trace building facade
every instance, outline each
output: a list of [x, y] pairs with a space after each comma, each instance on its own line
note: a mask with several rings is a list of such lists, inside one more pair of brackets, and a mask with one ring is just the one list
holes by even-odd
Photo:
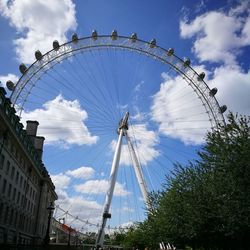
[[55, 188], [47, 171], [42, 161], [42, 157], [44, 137], [40, 137], [36, 135], [38, 126], [38, 121], [27, 121], [27, 127], [23, 130], [23, 126], [18, 117], [15, 110], [11, 105], [10, 101], [6, 96], [5, 89], [0, 87], [0, 244], [42, 244], [45, 237], [48, 224], [48, 206], [56, 200], [57, 196], [55, 192]]

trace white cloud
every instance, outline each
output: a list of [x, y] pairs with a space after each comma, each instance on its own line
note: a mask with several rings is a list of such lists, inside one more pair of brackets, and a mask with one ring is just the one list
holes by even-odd
[[[59, 174], [57, 175], [51, 175], [52, 182], [53, 182], [57, 190], [64, 190], [68, 188], [68, 184], [69, 185], [71, 180], [70, 177], [67, 176], [63, 174]], [[64, 197], [65, 195], [65, 191], [62, 193], [61, 193]]]
[[195, 37], [193, 49], [196, 55], [201, 61], [222, 62], [226, 64], [235, 64], [237, 55], [242, 47], [250, 44], [250, 19], [249, 15], [250, 1], [245, 1], [235, 9], [231, 9], [227, 12], [217, 11], [211, 11], [197, 17], [193, 21], [189, 22], [185, 20], [181, 20], [180, 25], [180, 30], [182, 38], [188, 38]]
[[153, 97], [153, 102], [151, 107], [151, 111], [152, 119], [159, 124], [159, 132], [164, 135], [177, 139], [179, 139], [186, 144], [199, 144], [204, 142], [204, 136], [206, 132], [210, 129], [211, 125], [208, 119], [208, 116], [201, 101], [197, 96], [190, 86], [183, 80], [181, 76], [178, 76], [174, 78], [170, 78], [167, 74], [163, 74], [164, 82], [161, 84], [160, 89]]
[[75, 30], [77, 26], [75, 8], [74, 3], [70, 0], [52, 0], [48, 1], [36, 0], [37, 1], [29, 0], [22, 1], [14, 0], [12, 1], [0, 0], [0, 13], [9, 20], [11, 25], [18, 30], [19, 38], [14, 41], [16, 48], [16, 52], [20, 61], [26, 63], [32, 63], [34, 60], [34, 52], [39, 49], [43, 53], [44, 53], [51, 49], [53, 40], [57, 40], [61, 43], [66, 42], [66, 33], [71, 30]]
[[250, 43], [250, 16], [247, 17], [249, 18], [246, 18], [245, 24], [242, 30], [243, 45], [249, 45]]
[[145, 122], [148, 118], [147, 115], [148, 117], [148, 113], [144, 112], [141, 112], [138, 106], [136, 105], [133, 106], [134, 111], [133, 114], [135, 115], [130, 115], [130, 120], [131, 118], [133, 122], [134, 121], [137, 123], [143, 123], [144, 120]]
[[70, 170], [66, 171], [66, 174], [75, 178], [82, 179], [88, 179], [92, 178], [95, 172], [95, 170], [93, 168], [89, 167], [83, 167], [85, 166], [72, 170]]
[[[216, 97], [221, 105], [225, 104], [228, 108], [228, 110], [242, 114], [249, 115], [250, 113], [250, 100], [249, 96], [250, 90], [250, 72], [248, 64], [244, 70], [238, 61], [238, 57], [244, 52], [245, 47], [250, 45], [250, 1], [239, 1], [237, 6], [232, 7], [228, 10], [223, 9], [207, 12], [189, 21], [186, 18], [180, 21], [180, 33], [183, 38], [194, 38], [193, 50], [195, 54], [201, 61], [205, 61], [221, 63], [209, 72], [209, 76], [206, 80], [210, 87], [218, 87], [218, 92]], [[161, 117], [161, 120], [168, 120]]]
[[[64, 212], [59, 209], [54, 216], [56, 216], [56, 218], [60, 218], [64, 217], [66, 220], [66, 224], [70, 225], [74, 228], [79, 228], [84, 227], [86, 232], [88, 230], [88, 226], [90, 231], [94, 231], [98, 228], [90, 225], [92, 223], [96, 225], [101, 222], [103, 209], [103, 204], [99, 204], [97, 200], [93, 200], [80, 195], [72, 195], [71, 192], [74, 188], [76, 192], [84, 194], [91, 194], [93, 195], [98, 194], [105, 195], [108, 189], [108, 181], [104, 180], [90, 180], [82, 184], [74, 185], [71, 177], [66, 174], [73, 173], [73, 177], [77, 176], [77, 171], [71, 170], [73, 171], [67, 171], [64, 173], [60, 173], [56, 175], [51, 175], [52, 180], [55, 185], [58, 198], [56, 204], [65, 211], [69, 214], [66, 217]], [[116, 196], [126, 196], [132, 194], [126, 190], [123, 185], [117, 182], [115, 187], [114, 194]], [[127, 205], [122, 212], [128, 211]], [[79, 172], [83, 170], [80, 168], [76, 169], [77, 170], [81, 169]], [[132, 210], [129, 212], [133, 212]]]
[[[70, 195], [69, 192], [72, 188], [71, 178], [65, 174], [61, 173], [55, 175], [51, 175], [51, 178], [56, 188], [56, 192], [58, 196], [58, 200], [56, 201], [56, 205], [59, 205], [62, 209], [66, 210], [75, 217], [78, 216], [79, 219], [89, 221], [96, 224], [100, 221], [102, 212], [103, 205], [99, 204], [97, 201], [89, 200], [81, 196], [77, 195]], [[62, 216], [66, 218], [66, 224], [70, 225], [75, 228], [79, 226], [79, 222], [82, 227], [83, 223], [78, 220], [75, 220], [71, 215], [65, 216], [65, 212]], [[55, 216], [59, 218], [61, 214]]]
[[[110, 183], [106, 180], [90, 180], [82, 184], [76, 185], [75, 184], [74, 189], [78, 192], [82, 193], [99, 194], [106, 194], [108, 190], [109, 184]], [[130, 194], [130, 192], [125, 189], [123, 184], [116, 182], [114, 191], [114, 195], [117, 196], [126, 196]]]
[[129, 117], [133, 120], [139, 122], [143, 122], [147, 116], [147, 114], [142, 112], [141, 112], [137, 109], [136, 113], [135, 114], [135, 115]]
[[124, 206], [119, 210], [122, 212], [128, 212], [133, 213], [136, 211], [134, 209], [128, 206]]
[[[71, 209], [71, 212], [74, 214], [78, 213], [83, 210], [83, 212], [87, 213], [84, 211], [84, 207], [90, 211], [96, 210], [95, 216], [96, 215], [101, 215], [102, 205], [99, 204], [95, 201], [88, 200], [84, 199], [80, 196], [75, 196], [73, 199], [69, 199], [69, 203], [77, 205]], [[77, 206], [78, 208], [77, 210], [76, 208]], [[75, 211], [76, 213], [74, 213]]]
[[[136, 125], [131, 125], [129, 126], [129, 130], [127, 132], [133, 145], [138, 158], [138, 159], [142, 165], [146, 165], [151, 161], [156, 158], [160, 155], [160, 152], [155, 148], [159, 142], [158, 137], [156, 132], [152, 130], [148, 130], [146, 124], [134, 124]], [[128, 149], [128, 145], [125, 143], [123, 143], [121, 155], [120, 160], [120, 164], [127, 165], [131, 165], [131, 158], [130, 153]], [[111, 143], [111, 148], [114, 153], [116, 147], [117, 141], [113, 140]]]
[[89, 145], [93, 144], [97, 142], [98, 138], [97, 136], [92, 136], [84, 122], [88, 117], [87, 112], [80, 107], [78, 100], [71, 101], [65, 100], [62, 95], [58, 95], [55, 99], [47, 102], [43, 104], [43, 108], [30, 111], [23, 111], [22, 116], [22, 121], [31, 120], [37, 120], [39, 123], [39, 130], [42, 135], [46, 138], [45, 143], [49, 144], [58, 145], [63, 147], [67, 147], [71, 144], [83, 145], [85, 144]]
[[[180, 76], [172, 78], [165, 73], [163, 75], [164, 81], [161, 85], [160, 89], [153, 97], [153, 102], [151, 107], [152, 119], [158, 123], [159, 123], [159, 132], [167, 136], [181, 140], [186, 144], [199, 144], [204, 142], [204, 136], [211, 126], [207, 115], [201, 102], [193, 91]], [[250, 115], [250, 100], [249, 96], [250, 90], [250, 71], [244, 72], [239, 66], [233, 65], [225, 65], [215, 68], [213, 72], [208, 70], [203, 66], [196, 66], [194, 67], [197, 72], [205, 72], [207, 76], [206, 81], [210, 88], [217, 87], [218, 91], [216, 97], [220, 105], [227, 105], [229, 111], [237, 112], [241, 114]]]
[[132, 227], [135, 227], [136, 226], [135, 222], [129, 221], [124, 223], [123, 223], [113, 228], [111, 228], [110, 227], [109, 232], [112, 238], [113, 237], [115, 237], [113, 236], [117, 233], [123, 233], [127, 231]]
[[67, 193], [64, 189], [60, 188], [60, 184], [59, 186], [57, 181], [57, 183], [54, 182], [55, 185], [57, 185], [56, 187], [56, 191], [58, 198], [59, 201], [64, 200], [68, 198], [68, 194]]
[[135, 225], [135, 223], [131, 221], [124, 223], [119, 226], [119, 228], [129, 228]]
[[[187, 84], [180, 76], [171, 79], [167, 74], [163, 74], [164, 81], [161, 85], [160, 89], [153, 97], [153, 103], [151, 107], [152, 117], [153, 120], [159, 123], [159, 132], [166, 136], [179, 139], [186, 144], [199, 144], [203, 143], [206, 132], [210, 129], [211, 125], [201, 101]], [[203, 67], [194, 67], [198, 72], [205, 71], [208, 77], [207, 82], [210, 88], [217, 87], [218, 91], [216, 97], [220, 105], [226, 104], [229, 111], [237, 112], [241, 114], [250, 115], [250, 100], [249, 96], [250, 90], [250, 71], [245, 72], [238, 66], [228, 66], [217, 67], [213, 72], [207, 70]]]
[[140, 92], [140, 91], [144, 84], [144, 81], [141, 81], [141, 82], [136, 85], [135, 84], [134, 91], [136, 93]]
[[10, 74], [6, 75], [1, 75], [0, 78], [0, 86], [6, 87], [6, 82], [9, 80], [13, 82], [14, 84], [17, 83], [18, 79], [19, 81], [19, 77], [13, 74]]
[[206, 5], [204, 0], [202, 0], [198, 2], [195, 7], [195, 11], [196, 13], [200, 12], [207, 7], [206, 6]]
[[[58, 205], [62, 208], [66, 210], [67, 209], [69, 213], [70, 214], [74, 216], [74, 219], [71, 215], [65, 216], [65, 213], [63, 213], [63, 217], [65, 217], [66, 221], [65, 223], [75, 228], [79, 227], [80, 224], [81, 228], [83, 226], [87, 226], [83, 223], [75, 218], [77, 217], [82, 220], [90, 222], [95, 224], [99, 223], [101, 218], [102, 212], [102, 208], [103, 206], [99, 204], [95, 201], [87, 200], [84, 197], [80, 196], [68, 196], [67, 194], [63, 197], [59, 195], [59, 199], [56, 201], [56, 205]], [[57, 217], [60, 217], [60, 214], [58, 214]]]
[[[96, 210], [95, 217], [96, 215], [100, 216], [102, 208], [102, 205], [98, 204], [96, 201], [88, 200], [87, 200], [80, 196], [71, 196], [65, 195], [64, 199], [58, 199], [57, 204], [62, 204], [64, 208], [69, 207], [71, 207], [70, 212], [72, 214], [76, 216], [80, 214], [79, 213], [83, 210], [87, 215], [87, 211], [90, 212], [91, 212], [92, 208], [94, 210]], [[83, 217], [78, 216], [81, 218], [86, 218], [86, 215]], [[84, 209], [85, 207], [85, 211]]]
[[213, 77], [210, 81], [211, 87], [217, 87], [218, 89], [217, 98], [221, 104], [225, 104], [228, 106], [228, 110], [235, 112], [237, 112], [241, 114], [250, 115], [250, 100], [249, 96], [250, 90], [250, 70], [245, 73], [238, 67], [223, 66], [215, 69]]

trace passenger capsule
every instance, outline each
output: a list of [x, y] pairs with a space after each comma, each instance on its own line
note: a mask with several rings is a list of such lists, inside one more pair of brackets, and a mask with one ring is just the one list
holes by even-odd
[[135, 33], [133, 33], [130, 37], [130, 38], [132, 42], [136, 42], [137, 38], [137, 34]]
[[183, 62], [184, 67], [189, 67], [191, 62], [190, 63], [190, 59], [189, 58], [185, 58], [187, 59], [184, 59], [184, 64]]
[[60, 46], [58, 41], [56, 39], [53, 43], [53, 49], [57, 51], [58, 50]]
[[95, 40], [97, 39], [98, 35], [96, 30], [93, 30], [92, 33], [92, 39]]
[[228, 106], [224, 105], [220, 107], [220, 112], [223, 113], [227, 110], [227, 107]]
[[72, 42], [76, 44], [78, 41], [78, 37], [76, 33], [75, 32], [72, 36]]
[[111, 34], [111, 36], [112, 40], [116, 40], [117, 38], [117, 31], [115, 30], [113, 30]]
[[40, 61], [41, 60], [43, 56], [41, 52], [38, 50], [35, 52], [35, 56], [36, 60]]
[[156, 45], [156, 39], [152, 39], [150, 42], [150, 48], [154, 48]]
[[169, 56], [172, 56], [174, 53], [174, 49], [173, 48], [169, 48], [167, 52], [168, 57]]
[[15, 88], [15, 86], [13, 82], [9, 80], [6, 82], [6, 85], [8, 89], [8, 90], [13, 91]]
[[203, 72], [199, 74], [197, 78], [198, 81], [202, 81], [205, 77], [205, 73]]
[[27, 69], [26, 65], [22, 63], [21, 65], [20, 63], [19, 70], [22, 74], [25, 74], [27, 70]]
[[210, 90], [209, 95], [213, 97], [213, 95], [214, 97], [217, 92], [219, 90], [216, 88], [214, 88]]

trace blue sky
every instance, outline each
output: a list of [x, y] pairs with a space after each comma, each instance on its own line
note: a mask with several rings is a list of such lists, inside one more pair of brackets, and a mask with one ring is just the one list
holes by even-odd
[[[97, 223], [97, 218], [101, 211], [117, 136], [116, 131], [117, 125], [125, 111], [129, 111], [131, 115], [129, 133], [135, 144], [149, 190], [160, 188], [165, 174], [169, 174], [175, 162], [185, 163], [196, 157], [195, 152], [203, 143], [204, 133], [209, 127], [208, 118], [200, 102], [191, 88], [174, 71], [155, 60], [135, 53], [106, 51], [92, 51], [79, 55], [57, 65], [37, 81], [25, 104], [21, 119], [37, 119], [40, 124], [38, 133], [46, 137], [44, 149], [44, 161], [55, 183], [59, 198], [58, 203], [64, 209], [82, 219]], [[8, 1], [0, 0], [0, 79], [3, 86], [8, 79], [16, 83], [21, 75], [18, 69], [19, 64], [23, 62], [28, 66], [35, 61], [34, 53], [38, 48], [43, 54], [52, 48], [52, 42], [56, 39], [61, 43], [71, 40], [72, 33], [76, 32], [79, 37], [89, 36], [94, 28], [101, 35], [109, 35], [114, 28], [120, 35], [129, 36], [135, 31], [141, 40], [149, 41], [154, 37], [159, 45], [167, 49], [172, 47], [180, 58], [189, 57], [196, 72], [206, 72], [205, 80], [209, 86], [218, 88], [217, 98], [221, 105], [226, 104], [229, 110], [250, 115], [250, 74], [249, 70], [250, 20], [250, 1], [154, 1], [130, 0], [118, 1], [112, 0], [106, 1], [86, 0], [82, 1], [52, 0], [47, 3], [43, 1]], [[125, 142], [122, 155], [112, 210], [111, 226], [119, 226], [144, 217], [143, 202], [138, 188]], [[68, 223], [81, 227], [80, 222], [69, 217]], [[87, 223], [84, 230], [90, 230]]]

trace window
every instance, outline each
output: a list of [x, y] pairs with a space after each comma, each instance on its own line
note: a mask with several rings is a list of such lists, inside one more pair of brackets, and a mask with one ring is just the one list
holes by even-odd
[[28, 205], [27, 209], [29, 212], [30, 208], [30, 201], [28, 201]]
[[12, 186], [13, 185], [9, 184], [8, 193], [8, 194], [9, 199], [11, 196]]
[[18, 184], [19, 178], [19, 172], [17, 170], [16, 175], [15, 183]]
[[24, 203], [24, 195], [22, 195], [21, 202], [22, 207]]
[[23, 180], [23, 176], [21, 176], [20, 181], [20, 186], [22, 189]]
[[29, 221], [28, 232], [32, 231], [31, 230], [31, 220], [29, 218]]
[[23, 163], [23, 159], [20, 155], [20, 164], [22, 167]]
[[0, 223], [2, 221], [2, 217], [3, 207], [3, 203], [0, 202]]
[[9, 207], [7, 206], [5, 211], [4, 222], [6, 224], [8, 220], [9, 211]]
[[1, 153], [0, 160], [0, 169], [2, 169], [4, 165], [5, 160], [5, 156], [2, 154]]
[[6, 148], [9, 148], [9, 144], [10, 142], [8, 138], [8, 136], [5, 140], [5, 144]]
[[27, 232], [28, 220], [25, 216], [24, 218], [24, 231], [26, 231]]
[[2, 193], [5, 194], [6, 189], [7, 181], [8, 180], [4, 179], [2, 190]]
[[8, 160], [7, 162], [6, 171], [6, 175], [10, 174], [9, 173], [10, 166], [10, 162]]
[[23, 225], [23, 216], [24, 215], [20, 214], [19, 219], [19, 229], [22, 229]]
[[13, 197], [12, 198], [15, 203], [16, 193], [16, 188], [14, 188], [13, 193]]
[[20, 198], [20, 192], [18, 192], [17, 200], [17, 204], [19, 204]]
[[11, 179], [13, 180], [15, 172], [15, 169], [13, 165], [11, 173]]
[[32, 218], [30, 227], [31, 233], [33, 231], [34, 225], [33, 219]]
[[28, 198], [24, 197], [24, 207], [23, 205], [24, 209], [26, 209], [27, 203], [27, 199]]
[[15, 214], [14, 225], [17, 226], [17, 224], [18, 212], [16, 210]]
[[9, 224], [12, 225], [13, 219], [13, 215], [14, 211], [15, 210], [11, 209], [9, 221]]

